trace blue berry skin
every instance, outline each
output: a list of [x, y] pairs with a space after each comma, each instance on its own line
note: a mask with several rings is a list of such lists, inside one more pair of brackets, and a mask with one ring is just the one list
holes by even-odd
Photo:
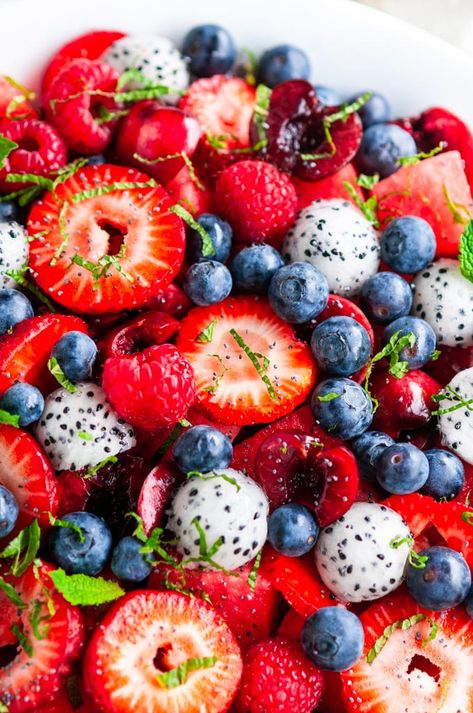
[[[390, 104], [382, 94], [372, 91], [372, 97], [357, 111], [362, 121], [364, 129], [366, 129], [373, 125], [388, 122], [392, 117]], [[350, 104], [354, 102], [370, 90], [363, 90], [349, 98], [347, 103]]]
[[465, 606], [467, 613], [470, 618], [473, 618], [473, 585], [472, 585], [466, 598], [464, 601]]
[[431, 449], [424, 452], [429, 464], [429, 471], [428, 478], [421, 491], [424, 494], [439, 500], [445, 499], [450, 500], [457, 496], [463, 487], [465, 480], [465, 475], [463, 463], [457, 456], [450, 452], [442, 449]]
[[10, 534], [14, 528], [19, 514], [19, 507], [15, 497], [8, 489], [1, 485], [0, 486], [0, 539]]
[[19, 416], [19, 426], [25, 427], [39, 420], [44, 408], [44, 399], [40, 391], [35, 387], [29, 384], [17, 382], [7, 389], [2, 396], [0, 400], [0, 409]]
[[238, 290], [255, 294], [266, 294], [272, 277], [278, 269], [284, 266], [284, 261], [281, 255], [276, 249], [269, 245], [265, 244], [257, 244], [242, 249], [235, 257], [230, 266], [234, 285]]
[[128, 536], [121, 539], [115, 547], [112, 554], [111, 565], [111, 570], [118, 579], [131, 582], [141, 582], [148, 577], [152, 569], [152, 565], [146, 561], [145, 556], [140, 551], [144, 544], [137, 538], [132, 536]]
[[[225, 221], [216, 215], [210, 214], [202, 214], [196, 220], [207, 232], [212, 242], [215, 252], [212, 256], [208, 256], [214, 260], [222, 263], [226, 262], [229, 256], [230, 252], [233, 234], [231, 226]], [[197, 262], [202, 259], [205, 259], [202, 252], [202, 237], [194, 230], [189, 231], [187, 243], [188, 255], [191, 262]]]
[[91, 374], [92, 370], [97, 354], [97, 347], [94, 341], [87, 335], [81, 332], [76, 331], [72, 331], [67, 333], [57, 342], [52, 351], [52, 357], [56, 358], [67, 379], [73, 382], [87, 379]]
[[433, 230], [428, 222], [421, 218], [413, 216], [405, 216], [391, 221], [382, 233], [380, 240], [382, 260], [390, 267], [397, 272], [404, 273], [414, 273], [423, 269], [433, 260], [436, 250], [436, 238]]
[[407, 571], [407, 586], [410, 593], [417, 603], [424, 607], [436, 611], [443, 611], [455, 607], [467, 597], [471, 586], [471, 576], [469, 568], [463, 556], [458, 552], [447, 547], [435, 546], [424, 550], [418, 554], [428, 558], [423, 568], [419, 569], [409, 565]]
[[174, 445], [173, 455], [177, 467], [184, 473], [195, 471], [202, 473], [206, 473], [216, 469], [227, 468], [232, 460], [233, 452], [233, 447], [230, 439], [217, 429], [206, 425], [198, 425], [190, 428], [179, 436]]
[[208, 260], [195, 263], [190, 267], [186, 274], [183, 284], [183, 289], [189, 299], [197, 305], [202, 306], [206, 306], [218, 303], [225, 299], [230, 293], [232, 289], [232, 279], [231, 274], [227, 267], [218, 261]]
[[0, 202], [0, 222], [20, 222], [20, 211], [18, 205], [15, 201], [6, 201], [4, 202]]
[[291, 557], [299, 557], [310, 551], [314, 546], [318, 535], [319, 529], [312, 514], [309, 509], [302, 505], [294, 503], [290, 503], [281, 506], [272, 512], [268, 520], [268, 540], [272, 547], [280, 554]]
[[[366, 391], [357, 383], [347, 378], [329, 378], [319, 383], [314, 390], [311, 401], [312, 412], [316, 421], [324, 431], [343, 440], [348, 440], [359, 436], [369, 428], [373, 417], [372, 403]], [[328, 396], [329, 400], [319, 400]], [[337, 398], [332, 396], [337, 393]]]
[[189, 68], [193, 75], [200, 78], [207, 77], [217, 74], [225, 74], [230, 70], [236, 59], [236, 47], [233, 39], [226, 29], [218, 25], [212, 24], [204, 24], [192, 28], [185, 36], [182, 47], [182, 54], [189, 60]]
[[89, 156], [87, 160], [88, 165], [97, 166], [102, 165], [106, 163], [106, 157], [101, 154], [97, 154], [95, 155]]
[[422, 488], [426, 482], [429, 474], [429, 463], [423, 452], [415, 446], [409, 443], [396, 443], [384, 449], [378, 459], [376, 467], [377, 471], [376, 475], [378, 482], [387, 492], [395, 494], [410, 494], [416, 492]]
[[389, 176], [400, 168], [399, 159], [402, 157], [415, 155], [417, 151], [415, 141], [408, 132], [396, 125], [382, 123], [371, 126], [364, 132], [357, 158], [358, 168], [365, 174], [379, 173], [382, 178]]
[[308, 321], [322, 312], [327, 303], [329, 291], [326, 278], [320, 270], [308, 263], [302, 262], [295, 262], [277, 269], [271, 280], [268, 291], [268, 296], [270, 304], [275, 313], [283, 319], [292, 323], [300, 324]]
[[383, 336], [383, 344], [384, 346], [397, 331], [400, 337], [414, 333], [416, 340], [412, 347], [407, 346], [400, 351], [399, 358], [402, 361], [406, 361], [409, 369], [418, 369], [427, 363], [431, 358], [436, 348], [436, 336], [432, 328], [429, 323], [422, 319], [409, 316], [397, 318], [384, 329]]
[[361, 289], [360, 298], [361, 305], [367, 316], [377, 323], [386, 324], [398, 318], [409, 314], [412, 306], [413, 297], [411, 287], [405, 279], [395, 273], [387, 272], [379, 272], [365, 281]]
[[329, 374], [340, 376], [350, 376], [363, 367], [369, 359], [371, 351], [371, 344], [369, 336], [365, 328], [356, 320], [347, 316], [335, 316], [324, 321], [315, 328], [312, 335], [310, 344], [315, 360], [321, 368]]
[[10, 288], [0, 289], [0, 335], [5, 334], [8, 330], [24, 320], [34, 316], [33, 308], [30, 301], [21, 292]]
[[259, 61], [257, 71], [258, 81], [272, 88], [281, 83], [289, 80], [298, 79], [309, 79], [311, 69], [309, 60], [306, 54], [300, 49], [291, 45], [283, 44], [274, 47], [265, 51]]
[[388, 435], [379, 431], [367, 431], [351, 441], [350, 446], [357, 460], [361, 476], [367, 480], [372, 482], [376, 480], [376, 469], [378, 461], [381, 455], [387, 447], [391, 446], [396, 442]]
[[303, 627], [301, 637], [301, 645], [306, 655], [315, 665], [324, 670], [339, 672], [349, 669], [362, 655], [364, 643], [364, 633], [362, 624], [357, 615], [340, 606], [331, 606], [320, 609], [308, 618]]
[[341, 95], [334, 89], [328, 86], [324, 85], [315, 85], [314, 88], [319, 102], [325, 106], [338, 106], [343, 103], [343, 99]]
[[112, 537], [108, 527], [103, 519], [89, 512], [80, 511], [65, 515], [61, 518], [72, 523], [81, 528], [84, 538], [82, 543], [76, 531], [63, 527], [55, 527], [51, 528], [49, 539], [50, 550], [54, 560], [68, 573], [80, 573], [92, 576], [99, 574], [110, 557], [112, 546]]

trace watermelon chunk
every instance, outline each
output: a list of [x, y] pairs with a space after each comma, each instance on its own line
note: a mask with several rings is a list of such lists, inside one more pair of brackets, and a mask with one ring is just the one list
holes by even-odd
[[347, 181], [351, 184], [362, 200], [364, 197], [363, 190], [356, 184], [357, 175], [356, 171], [352, 164], [348, 164], [336, 173], [320, 180], [310, 182], [301, 180], [292, 176], [292, 181], [296, 189], [298, 200], [298, 210], [303, 209], [315, 200], [322, 199], [340, 198], [350, 201], [356, 205], [355, 201], [353, 201], [343, 183]]

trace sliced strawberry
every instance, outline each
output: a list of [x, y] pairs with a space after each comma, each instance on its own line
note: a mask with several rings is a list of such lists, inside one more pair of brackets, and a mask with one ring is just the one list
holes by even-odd
[[[365, 636], [365, 644], [362, 658], [349, 670], [341, 674], [345, 703], [350, 713], [406, 713], [431, 713], [442, 710], [456, 712], [473, 710], [473, 622], [461, 608], [443, 612], [431, 612], [421, 609], [410, 596], [399, 594], [371, 606], [361, 615]], [[387, 630], [389, 634], [383, 648], [369, 664], [367, 660], [368, 653]], [[426, 618], [408, 627], [398, 628], [391, 632], [390, 627], [394, 624], [420, 614]]]
[[16, 381], [24, 382], [37, 386], [46, 394], [54, 388], [55, 381], [47, 367], [47, 363], [56, 342], [65, 334], [71, 331], [78, 331], [87, 333], [87, 325], [80, 319], [76, 317], [54, 314], [47, 314], [26, 319], [14, 327], [11, 334], [3, 335], [0, 340], [0, 395]]
[[0, 483], [12, 492], [17, 500], [20, 508], [16, 529], [24, 527], [37, 517], [41, 524], [47, 524], [48, 520], [46, 512], [57, 513], [58, 503], [57, 481], [52, 468], [45, 454], [32, 436], [23, 430], [0, 424]]
[[36, 713], [97, 713], [94, 705], [88, 700], [84, 700], [82, 692], [79, 690], [80, 699], [76, 700], [69, 695], [64, 689], [53, 700], [37, 709]]
[[316, 181], [303, 181], [295, 176], [291, 178], [296, 190], [298, 198], [298, 210], [301, 210], [316, 200], [337, 198], [350, 201], [355, 205], [357, 205], [344, 184], [348, 182], [359, 197], [364, 200], [363, 190], [356, 183], [357, 175], [356, 171], [352, 164], [348, 164], [334, 174]]
[[182, 477], [177, 468], [173, 463], [161, 463], [152, 470], [147, 476], [143, 483], [138, 500], [137, 509], [138, 514], [142, 519], [145, 532], [148, 533], [155, 527], [161, 525], [164, 518], [166, 509], [170, 502], [173, 493]]
[[[32, 208], [28, 223], [28, 230], [33, 239], [30, 245], [30, 265], [38, 284], [58, 302], [75, 311], [96, 313], [115, 312], [142, 305], [167, 286], [178, 272], [183, 260], [185, 234], [182, 220], [169, 210], [171, 202], [166, 192], [159, 186], [149, 185], [149, 177], [133, 169], [104, 164], [99, 166], [87, 166], [56, 188], [55, 194], [49, 193]], [[77, 202], [77, 195], [87, 191], [93, 191], [98, 188], [100, 194]], [[124, 184], [140, 184], [137, 188], [122, 189]], [[101, 273], [94, 276], [94, 269]]]
[[0, 119], [13, 119], [18, 120], [32, 118], [37, 118], [37, 113], [32, 106], [27, 98], [25, 91], [20, 85], [16, 86], [14, 80], [4, 75], [0, 75]]
[[[148, 591], [135, 591], [121, 599], [107, 614], [95, 632], [86, 653], [83, 668], [85, 685], [98, 707], [106, 713], [170, 713], [170, 711], [192, 713], [218, 713], [227, 710], [235, 694], [242, 671], [242, 661], [236, 641], [227, 626], [208, 603], [173, 592]], [[180, 666], [189, 660], [197, 657], [216, 658], [214, 665], [189, 672], [185, 681], [172, 689], [161, 685], [157, 676]]]
[[[249, 297], [237, 297], [228, 299], [213, 307], [201, 307], [193, 309], [181, 323], [181, 330], [175, 342], [179, 349], [189, 360], [195, 371], [198, 401], [202, 410], [220, 422], [243, 425], [271, 421], [290, 412], [306, 398], [315, 381], [315, 366], [308, 346], [297, 340], [291, 327], [272, 312], [266, 300]], [[197, 340], [199, 336], [212, 322], [214, 326], [210, 343]], [[256, 366], [240, 344], [246, 345], [259, 367]]]

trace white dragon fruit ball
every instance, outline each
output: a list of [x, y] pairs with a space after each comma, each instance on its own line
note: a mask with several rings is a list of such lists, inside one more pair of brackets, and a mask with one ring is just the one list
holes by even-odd
[[380, 263], [380, 250], [377, 232], [360, 211], [347, 201], [339, 199], [317, 200], [299, 212], [297, 219], [285, 238], [282, 250], [283, 257], [292, 262], [301, 261], [308, 262], [321, 270], [327, 279], [331, 292], [346, 297], [351, 297], [359, 293], [364, 282], [378, 271]]
[[7, 271], [14, 270], [20, 270], [27, 263], [29, 251], [29, 244], [27, 238], [26, 230], [18, 223], [13, 221], [9, 222], [0, 222], [0, 289], [14, 287], [17, 282], [7, 274]]
[[45, 399], [45, 408], [35, 430], [36, 437], [49, 457], [55, 470], [76, 470], [90, 466], [94, 466], [109, 457], [128, 450], [136, 444], [134, 429], [116, 414], [107, 400], [102, 387], [90, 382], [80, 382], [76, 384], [77, 390], [73, 393], [63, 388], [58, 388]]
[[[442, 412], [438, 417], [438, 427], [442, 445], [449, 449], [466, 462], [473, 465], [473, 367], [459, 372], [442, 391], [448, 395], [437, 404], [437, 408]], [[453, 407], [455, 409], [446, 413], [444, 411]]]
[[213, 561], [219, 566], [231, 571], [247, 563], [255, 557], [266, 541], [267, 531], [268, 501], [263, 491], [257, 483], [241, 472], [230, 468], [216, 470], [201, 477], [194, 476], [181, 485], [175, 494], [168, 515], [167, 527], [175, 534], [178, 550], [183, 556], [184, 560], [196, 558], [200, 561], [193, 566], [201, 565], [212, 569], [212, 564], [205, 560], [201, 560], [199, 526], [205, 535], [205, 542], [208, 550], [222, 537], [222, 542], [212, 557]]
[[[401, 583], [409, 552], [409, 545], [406, 539], [410, 536], [409, 530], [399, 514], [390, 508], [376, 503], [357, 502], [338, 520], [321, 531], [315, 549], [316, 566], [324, 583], [341, 601], [356, 602], [375, 600], [395, 590]], [[398, 547], [393, 546], [394, 541], [405, 540]]]
[[412, 310], [412, 314], [426, 320], [432, 327], [437, 337], [437, 343], [452, 347], [457, 346], [465, 347], [473, 345], [473, 283], [462, 275], [458, 260], [443, 258], [436, 261], [416, 275], [414, 283], [415, 287]]

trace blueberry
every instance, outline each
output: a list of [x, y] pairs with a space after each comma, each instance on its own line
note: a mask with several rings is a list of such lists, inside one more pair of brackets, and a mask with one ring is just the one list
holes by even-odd
[[429, 464], [427, 458], [421, 450], [412, 444], [408, 443], [396, 443], [385, 448], [379, 457], [376, 466], [377, 472], [376, 476], [379, 483], [388, 493], [399, 494], [410, 494], [418, 491], [426, 483], [429, 472]]
[[106, 163], [106, 157], [101, 154], [94, 154], [96, 155], [88, 156], [87, 161], [88, 165], [97, 166], [102, 165]]
[[320, 270], [308, 263], [302, 262], [295, 262], [278, 269], [271, 279], [268, 291], [269, 302], [274, 312], [286, 321], [299, 324], [308, 321], [319, 314], [326, 306], [329, 292], [327, 280]]
[[137, 538], [132, 536], [128, 536], [121, 539], [115, 547], [113, 551], [111, 562], [111, 569], [117, 578], [127, 581], [134, 582], [140, 582], [146, 579], [152, 571], [152, 565], [146, 561], [145, 555], [139, 551], [143, 547], [143, 543]]
[[418, 369], [428, 362], [431, 358], [436, 348], [436, 336], [430, 324], [424, 320], [416, 317], [406, 316], [397, 319], [392, 322], [384, 329], [383, 336], [383, 344], [386, 344], [397, 331], [400, 337], [406, 336], [412, 333], [415, 337], [415, 342], [412, 347], [408, 345], [401, 350], [399, 354], [399, 360], [406, 361], [409, 369]]
[[184, 474], [194, 471], [205, 473], [220, 468], [228, 468], [233, 455], [233, 447], [231, 441], [220, 431], [210, 426], [204, 425], [198, 425], [192, 427], [180, 435], [174, 446], [173, 455], [177, 466]]
[[314, 546], [318, 535], [319, 529], [312, 514], [309, 509], [302, 505], [294, 503], [290, 503], [281, 506], [272, 512], [268, 520], [268, 540], [273, 548], [281, 554], [291, 557], [299, 557], [311, 550]]
[[414, 273], [423, 269], [433, 260], [436, 250], [436, 238], [433, 230], [428, 222], [421, 218], [413, 216], [405, 216], [391, 221], [382, 233], [380, 240], [382, 258], [387, 265], [397, 272], [406, 273]]
[[224, 74], [230, 70], [236, 59], [236, 47], [233, 39], [226, 29], [218, 25], [212, 24], [204, 24], [195, 27], [190, 30], [183, 40], [182, 53], [189, 61], [190, 72], [197, 77], [209, 77], [216, 74]]
[[408, 132], [396, 125], [382, 123], [371, 126], [364, 132], [357, 158], [358, 167], [364, 174], [371, 174], [378, 173], [384, 178], [397, 171], [400, 166], [399, 161], [400, 157], [416, 155], [417, 150], [415, 141]]
[[379, 323], [388, 323], [404, 315], [408, 315], [411, 309], [413, 299], [412, 290], [408, 282], [399, 275], [389, 272], [379, 272], [365, 281], [362, 287], [360, 295], [360, 301], [363, 308], [367, 315], [373, 320]]
[[272, 88], [281, 83], [289, 80], [298, 79], [308, 80], [311, 70], [309, 60], [305, 52], [298, 48], [291, 45], [284, 44], [272, 48], [265, 51], [259, 61], [257, 71], [258, 81]]
[[[216, 215], [210, 214], [202, 214], [197, 218], [197, 222], [206, 230], [212, 242], [215, 252], [211, 257], [213, 260], [224, 263], [228, 259], [230, 252], [233, 233], [231, 226], [225, 221]], [[189, 233], [187, 243], [189, 261], [197, 262], [203, 258], [202, 247], [202, 238], [197, 231], [191, 230]]]
[[311, 339], [311, 347], [315, 360], [321, 368], [329, 374], [340, 376], [349, 376], [353, 374], [366, 364], [370, 356], [371, 344], [369, 336], [366, 330], [357, 320], [347, 316], [334, 316], [320, 323], [314, 330]]
[[19, 507], [16, 499], [12, 493], [8, 489], [1, 485], [0, 486], [0, 539], [10, 534], [14, 528], [19, 514]]
[[7, 288], [0, 290], [0, 335], [4, 334], [17, 324], [34, 315], [33, 308], [30, 301], [20, 292], [14, 289]]
[[409, 564], [407, 571], [407, 586], [410, 593], [417, 603], [424, 607], [436, 611], [442, 611], [455, 607], [467, 597], [471, 584], [471, 576], [469, 568], [463, 556], [458, 552], [447, 547], [435, 546], [418, 553], [422, 557], [428, 557], [424, 567], [419, 568]]
[[5, 222], [20, 222], [20, 211], [18, 205], [15, 201], [5, 201], [0, 203], [0, 223]]
[[51, 552], [55, 561], [68, 573], [80, 573], [92, 576], [98, 575], [110, 557], [112, 546], [112, 537], [108, 527], [103, 519], [89, 512], [80, 511], [65, 515], [61, 518], [73, 523], [81, 529], [83, 537], [83, 542], [76, 531], [66, 527], [53, 527], [50, 532], [49, 541]]
[[29, 384], [17, 382], [6, 390], [0, 399], [0, 409], [19, 416], [19, 426], [25, 427], [39, 420], [44, 408], [44, 399], [40, 391], [35, 387]]
[[347, 440], [360, 435], [369, 428], [373, 417], [372, 403], [366, 391], [357, 383], [347, 378], [329, 378], [319, 383], [314, 390], [311, 401], [312, 412], [316, 421], [322, 429], [336, 437]]
[[71, 381], [80, 381], [88, 378], [91, 374], [93, 365], [97, 355], [97, 348], [95, 342], [88, 336], [82, 332], [72, 331], [67, 333], [57, 342], [52, 351], [51, 356], [56, 358], [67, 379]]
[[350, 446], [357, 460], [361, 475], [367, 480], [372, 481], [376, 480], [376, 468], [379, 458], [386, 448], [396, 443], [389, 435], [379, 431], [367, 431], [351, 441]]
[[266, 294], [270, 281], [275, 272], [284, 265], [284, 261], [281, 255], [276, 249], [269, 245], [263, 244], [259, 244], [244, 248], [234, 257], [230, 267], [235, 287], [239, 290], [259, 294]]
[[319, 103], [328, 106], [340, 106], [343, 102], [342, 96], [334, 88], [323, 85], [315, 85], [314, 89], [316, 93]]
[[364, 631], [360, 620], [355, 614], [340, 606], [328, 606], [320, 609], [308, 618], [304, 624], [301, 636], [301, 645], [306, 655], [315, 665], [324, 670], [339, 672], [349, 669], [362, 655], [364, 643]]
[[[391, 108], [386, 98], [381, 94], [377, 92], [372, 92], [370, 99], [357, 111], [362, 121], [364, 129], [366, 129], [374, 124], [378, 124], [389, 121], [391, 118]], [[348, 99], [348, 105], [354, 102], [360, 97], [367, 93], [368, 90], [364, 90]]]
[[431, 449], [424, 452], [429, 464], [429, 472], [427, 480], [422, 488], [422, 493], [438, 500], [445, 499], [449, 500], [455, 497], [460, 492], [464, 485], [465, 475], [463, 463], [457, 456], [450, 452], [442, 449]]
[[232, 279], [231, 274], [227, 267], [221, 263], [213, 260], [197, 262], [190, 266], [185, 276], [183, 284], [183, 289], [189, 299], [196, 304], [200, 306], [205, 306], [217, 303], [223, 300], [230, 294], [232, 287]]

